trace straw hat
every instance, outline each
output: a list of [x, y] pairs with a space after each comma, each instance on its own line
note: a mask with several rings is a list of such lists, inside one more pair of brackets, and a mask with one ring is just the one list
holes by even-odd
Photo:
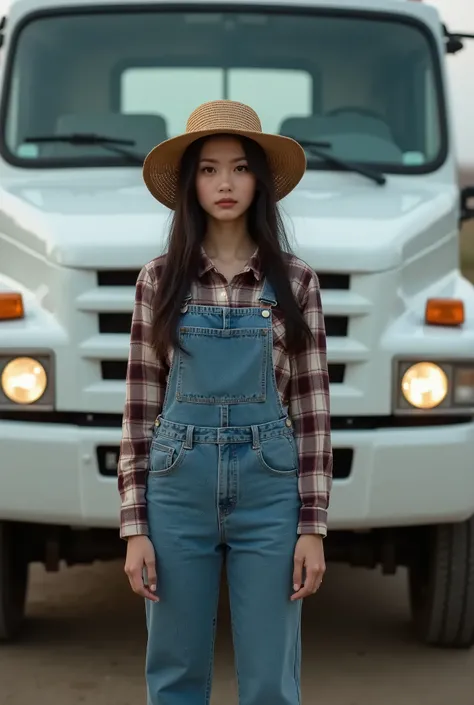
[[252, 139], [264, 149], [273, 176], [277, 201], [282, 199], [298, 184], [306, 170], [306, 158], [303, 148], [295, 141], [287, 137], [262, 132], [260, 119], [253, 109], [244, 104], [228, 100], [218, 100], [203, 104], [193, 111], [187, 122], [185, 133], [160, 143], [145, 158], [143, 169], [143, 176], [146, 186], [154, 197], [170, 209], [174, 209], [176, 202], [176, 192], [181, 159], [187, 147], [201, 137], [217, 134], [230, 134], [241, 135]]

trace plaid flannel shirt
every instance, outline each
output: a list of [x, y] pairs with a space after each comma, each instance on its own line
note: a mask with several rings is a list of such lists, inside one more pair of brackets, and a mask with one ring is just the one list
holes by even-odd
[[[299, 489], [301, 504], [298, 534], [313, 533], [325, 536], [327, 532], [327, 512], [332, 482], [332, 451], [330, 429], [329, 386], [326, 353], [326, 336], [317, 274], [305, 263], [293, 255], [288, 255], [292, 289], [315, 340], [304, 352], [296, 356], [288, 356], [284, 346], [284, 323], [277, 305], [273, 317], [273, 358], [279, 395], [292, 420], [299, 454]], [[122, 538], [148, 533], [145, 493], [149, 454], [154, 421], [162, 409], [172, 357], [171, 352], [166, 365], [159, 363], [150, 343], [153, 300], [166, 255], [153, 260], [143, 267], [137, 280], [126, 382], [126, 394], [118, 472], [118, 483], [121, 500], [120, 534]], [[203, 305], [226, 305], [236, 307], [258, 306], [263, 283], [257, 250], [239, 275], [229, 285], [203, 250], [200, 269], [192, 290], [193, 303]]]

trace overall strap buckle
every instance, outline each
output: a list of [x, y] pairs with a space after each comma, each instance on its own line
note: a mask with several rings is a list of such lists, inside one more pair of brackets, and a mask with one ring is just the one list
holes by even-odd
[[261, 295], [259, 299], [262, 309], [261, 314], [264, 318], [270, 318], [271, 312], [272, 307], [277, 305], [277, 303], [273, 288], [269, 282], [268, 278], [265, 278], [263, 290]]
[[191, 292], [188, 292], [188, 293], [184, 299], [181, 307], [180, 310], [181, 313], [186, 313], [188, 310], [189, 304], [192, 300], [192, 296]]

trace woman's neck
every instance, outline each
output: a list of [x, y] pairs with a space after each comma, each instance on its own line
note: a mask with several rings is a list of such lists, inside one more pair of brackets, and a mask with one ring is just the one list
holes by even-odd
[[249, 234], [244, 220], [224, 223], [223, 222], [209, 221], [203, 244], [207, 255], [212, 259], [216, 259], [220, 261], [246, 261], [251, 257], [255, 249], [255, 244]]

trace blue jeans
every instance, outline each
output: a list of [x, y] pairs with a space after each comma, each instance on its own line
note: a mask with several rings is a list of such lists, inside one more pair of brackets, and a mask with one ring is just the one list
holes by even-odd
[[[285, 434], [257, 441], [258, 449], [253, 442], [195, 443], [191, 449], [183, 448], [183, 441], [160, 434], [160, 427], [154, 437], [147, 486], [150, 534], [157, 556], [159, 603], [147, 602], [148, 644], [146, 666], [149, 705], [206, 705], [210, 696], [216, 615], [222, 563], [225, 557], [230, 599], [235, 656], [241, 705], [299, 705], [301, 602], [291, 602], [293, 561], [299, 506], [295, 453], [292, 440]], [[162, 427], [180, 427], [162, 422]]]

